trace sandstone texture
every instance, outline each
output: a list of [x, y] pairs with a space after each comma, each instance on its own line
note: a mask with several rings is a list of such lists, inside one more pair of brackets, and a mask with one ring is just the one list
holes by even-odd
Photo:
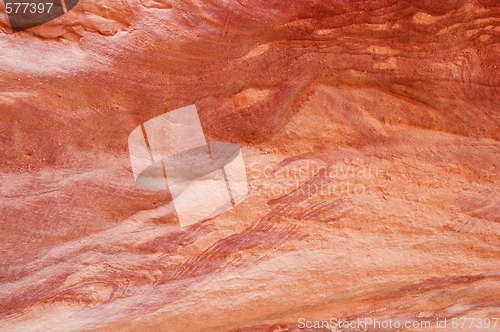
[[[365, 0], [220, 0], [81, 0], [76, 7], [56, 20], [13, 34], [3, 4], [0, 10], [0, 331], [215, 331], [232, 332], [291, 331], [491, 331], [500, 311], [500, 2], [491, 0]], [[250, 190], [245, 200], [217, 217], [181, 228], [168, 190], [145, 190], [134, 183], [127, 143], [127, 136], [141, 124], [170, 110], [195, 103], [207, 141], [230, 142], [240, 146]], [[368, 318], [396, 322], [433, 322], [429, 328], [402, 327], [302, 327], [299, 321], [328, 321], [332, 318], [349, 321]], [[477, 318], [473, 325], [452, 329], [452, 319]], [[438, 328], [436, 322], [447, 319], [447, 328]], [[489, 318], [491, 327], [477, 327]]]

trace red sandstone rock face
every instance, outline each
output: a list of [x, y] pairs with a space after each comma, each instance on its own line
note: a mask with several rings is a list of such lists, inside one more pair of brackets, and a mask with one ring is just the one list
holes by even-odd
[[[498, 318], [500, 203], [499, 177], [500, 173], [500, 7], [496, 1], [165, 1], [147, 0], [136, 2], [82, 0], [72, 11], [52, 22], [11, 35], [5, 11], [1, 13], [0, 165], [2, 225], [0, 267], [0, 329], [7, 331], [254, 331], [299, 330], [298, 320], [352, 320], [368, 318], [398, 321], [432, 321], [465, 317]], [[134, 184], [127, 147], [127, 135], [142, 123], [169, 110], [196, 103], [208, 141], [230, 141], [241, 145], [250, 188], [248, 199], [216, 218], [183, 228], [178, 225], [169, 192], [144, 190]]]

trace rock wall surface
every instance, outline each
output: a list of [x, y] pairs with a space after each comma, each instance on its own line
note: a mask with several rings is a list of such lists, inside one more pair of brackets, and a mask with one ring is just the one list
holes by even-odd
[[[433, 323], [429, 331], [437, 330], [436, 321], [464, 317], [499, 318], [500, 286], [500, 3], [491, 0], [395, 1], [242, 0], [238, 1], [82, 0], [73, 10], [53, 21], [25, 31], [11, 33], [5, 10], [0, 5], [0, 222], [0, 330], [13, 331], [298, 331], [300, 317], [308, 321], [374, 319]], [[207, 140], [234, 142], [242, 147], [250, 190], [247, 199], [221, 216], [184, 228], [179, 227], [169, 191], [141, 189], [134, 184], [126, 140], [132, 130], [153, 117], [189, 104], [196, 104]], [[374, 326], [364, 326], [364, 331], [380, 331]], [[304, 328], [310, 331], [329, 331], [325, 328]]]

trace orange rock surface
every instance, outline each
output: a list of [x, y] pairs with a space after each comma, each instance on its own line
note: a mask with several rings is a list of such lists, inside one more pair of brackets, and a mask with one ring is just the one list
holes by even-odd
[[[490, 0], [397, 1], [297, 0], [266, 1], [82, 0], [72, 11], [48, 23], [12, 34], [4, 8], [0, 5], [0, 212], [0, 331], [356, 331], [354, 327], [314, 326], [313, 321], [372, 319], [389, 322], [433, 323], [428, 329], [364, 326], [362, 331], [453, 331], [452, 323], [475, 317], [474, 326], [468, 321], [462, 331], [490, 331], [500, 312], [500, 3]], [[146, 121], [168, 111], [195, 103], [208, 141], [236, 142], [242, 149], [250, 192], [243, 202], [218, 217], [183, 228], [179, 226], [169, 191], [142, 189], [134, 184], [127, 144], [128, 133]], [[438, 328], [437, 322], [447, 319], [447, 329]], [[476, 326], [490, 319], [490, 329]]]

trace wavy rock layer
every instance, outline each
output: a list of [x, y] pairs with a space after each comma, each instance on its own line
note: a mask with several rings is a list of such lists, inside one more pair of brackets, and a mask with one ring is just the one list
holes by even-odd
[[[298, 331], [298, 319], [317, 320], [371, 318], [421, 322], [463, 317], [498, 318], [500, 207], [500, 5], [490, 0], [398, 1], [178, 1], [142, 0], [137, 2], [82, 0], [70, 13], [41, 26], [12, 35], [5, 12], [0, 17], [0, 83], [0, 164], [2, 225], [0, 267], [0, 330], [9, 331]], [[142, 122], [176, 108], [196, 103], [208, 141], [232, 141], [242, 147], [251, 192], [244, 202], [219, 217], [184, 228], [179, 228], [169, 192], [144, 190], [134, 185], [127, 149], [127, 135]]]

